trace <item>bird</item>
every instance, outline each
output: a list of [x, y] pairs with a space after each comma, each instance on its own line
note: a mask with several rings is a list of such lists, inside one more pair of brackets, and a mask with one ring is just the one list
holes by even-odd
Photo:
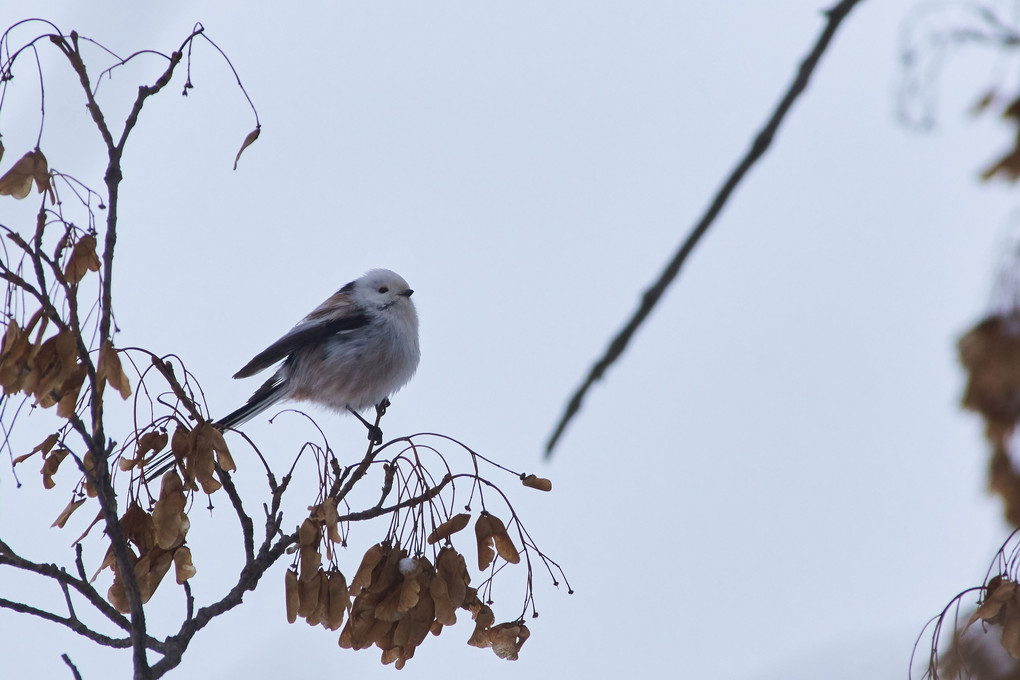
[[241, 407], [217, 421], [216, 425], [224, 430], [242, 424], [281, 400], [311, 401], [339, 411], [359, 412], [382, 403], [412, 378], [420, 360], [417, 313], [411, 298], [413, 291], [402, 277], [388, 269], [374, 269], [342, 287], [305, 317], [287, 333], [253, 358], [233, 375], [235, 379], [250, 377], [283, 360], [282, 365]]
[[[323, 405], [335, 411], [353, 413], [369, 430], [369, 438], [381, 444], [382, 432], [361, 416], [360, 412], [373, 406], [383, 410], [389, 403], [387, 398], [408, 383], [416, 371], [420, 358], [417, 312], [411, 298], [413, 291], [401, 276], [388, 269], [372, 269], [359, 278], [347, 283], [296, 324], [293, 328], [254, 357], [233, 375], [236, 380], [251, 377], [279, 363], [279, 368], [252, 395], [244, 405], [215, 422], [214, 426], [221, 430], [237, 427], [283, 400], [307, 401]], [[147, 467], [145, 479], [153, 479], [173, 465], [171, 455], [151, 462]]]

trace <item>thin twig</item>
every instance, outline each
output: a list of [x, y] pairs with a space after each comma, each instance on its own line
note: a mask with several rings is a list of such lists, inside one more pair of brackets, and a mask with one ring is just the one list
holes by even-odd
[[224, 490], [229, 498], [241, 525], [246, 564], [254, 562], [254, 532], [252, 518], [244, 511], [242, 500], [233, 482], [231, 475], [220, 466], [219, 462], [215, 462], [215, 470]]
[[794, 80], [745, 155], [716, 194], [706, 211], [655, 283], [644, 292], [639, 307], [611, 342], [604, 355], [592, 366], [587, 377], [570, 399], [561, 418], [547, 443], [545, 457], [549, 457], [568, 424], [577, 413], [588, 390], [623, 353], [634, 334], [648, 316], [677, 275], [683, 264], [725, 206], [731, 195], [748, 171], [770, 146], [776, 133], [793, 103], [805, 89], [815, 68], [843, 20], [860, 0], [843, 0], [825, 12], [828, 21], [812, 48], [802, 62]]
[[79, 672], [77, 668], [68, 655], [65, 653], [61, 655], [61, 658], [70, 669], [72, 673], [75, 680], [82, 680], [82, 677]]

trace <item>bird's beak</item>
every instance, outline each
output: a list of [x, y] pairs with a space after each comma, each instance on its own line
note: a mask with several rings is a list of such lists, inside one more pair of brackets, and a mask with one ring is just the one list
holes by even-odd
[[398, 294], [401, 296], [405, 296], [404, 297], [410, 298], [413, 293], [414, 293], [413, 289], [406, 289], [406, 290]]

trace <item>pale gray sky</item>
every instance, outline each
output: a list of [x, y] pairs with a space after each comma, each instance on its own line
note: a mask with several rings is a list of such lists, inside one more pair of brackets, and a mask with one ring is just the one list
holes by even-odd
[[[152, 46], [170, 52], [198, 20], [232, 59], [260, 113], [263, 134], [232, 173], [233, 156], [254, 121], [220, 56], [198, 42], [188, 98], [171, 91], [147, 104], [126, 158], [116, 290], [119, 343], [179, 354], [202, 383], [214, 415], [234, 408], [257, 386], [229, 375], [340, 285], [373, 267], [394, 268], [416, 289], [423, 357], [417, 378], [394, 398], [385, 433], [443, 432], [508, 465], [552, 478], [556, 490], [547, 496], [508, 484], [533, 536], [568, 572], [575, 595], [535, 579], [540, 615], [516, 664], [467, 646], [467, 621], [424, 643], [403, 672], [407, 677], [693, 677], [714, 680], [904, 677], [917, 633], [956, 592], [978, 583], [1007, 531], [985, 490], [981, 425], [956, 407], [964, 378], [955, 359], [954, 339], [986, 310], [996, 252], [1015, 203], [1009, 187], [978, 185], [976, 173], [1009, 143], [1010, 130], [992, 119], [970, 120], [963, 113], [992, 75], [992, 62], [974, 58], [949, 63], [936, 130], [924, 135], [898, 125], [894, 113], [900, 32], [914, 1], [864, 2], [848, 19], [764, 161], [756, 167], [621, 362], [593, 392], [549, 465], [540, 452], [564, 402], [749, 143], [817, 34], [827, 2], [800, 0], [699, 3], [582, 1], [313, 3], [283, 12], [281, 3], [192, 1], [160, 6], [59, 0], [31, 10], [123, 53]], [[282, 564], [244, 605], [199, 634], [176, 675], [190, 679], [381, 673], [377, 652], [340, 650], [334, 633], [285, 623]], [[0, 653], [6, 673], [69, 678], [58, 655], [68, 651], [87, 679], [128, 673], [128, 653], [102, 652], [49, 624], [0, 611]], [[36, 559], [65, 548], [82, 527], [46, 528], [68, 499], [42, 490], [31, 469], [20, 491], [0, 472], [0, 535]], [[98, 144], [62, 68], [47, 78], [48, 121], [42, 146], [54, 168], [100, 183]], [[200, 603], [227, 581], [209, 551], [237, 544], [225, 499], [214, 516], [193, 508], [191, 533]], [[8, 95], [0, 129], [13, 159], [33, 145], [39, 123], [34, 74], [25, 68]], [[251, 424], [265, 451], [289, 461], [300, 423]], [[319, 417], [335, 448], [360, 453], [365, 433], [353, 418]], [[519, 612], [520, 576], [508, 575], [497, 595], [497, 619]], [[103, 94], [131, 93], [145, 68], [131, 68], [102, 85]], [[154, 602], [179, 616], [182, 599], [166, 585]], [[260, 489], [257, 470], [239, 457], [241, 483]], [[38, 207], [0, 202], [0, 222]], [[9, 3], [0, 8], [0, 26], [26, 16]], [[382, 537], [379, 525], [354, 530], [365, 544]], [[0, 589], [39, 586], [4, 575]], [[96, 539], [85, 552], [97, 563], [105, 549]], [[293, 498], [291, 518], [297, 524], [305, 499]], [[352, 573], [362, 555], [354, 550], [343, 559]]]

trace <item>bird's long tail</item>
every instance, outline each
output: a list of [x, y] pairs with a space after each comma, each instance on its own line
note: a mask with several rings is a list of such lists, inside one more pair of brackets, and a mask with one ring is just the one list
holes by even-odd
[[214, 425], [221, 430], [237, 426], [246, 422], [251, 418], [267, 409], [285, 396], [287, 383], [286, 378], [276, 374], [260, 387], [248, 400], [243, 406], [217, 421]]
[[[267, 409], [286, 395], [286, 378], [277, 373], [259, 388], [248, 400], [244, 405], [212, 424], [218, 429], [223, 430], [242, 424], [251, 418]], [[173, 452], [169, 451], [165, 454], [154, 459], [147, 465], [143, 473], [146, 481], [151, 481], [161, 476], [176, 464]]]

